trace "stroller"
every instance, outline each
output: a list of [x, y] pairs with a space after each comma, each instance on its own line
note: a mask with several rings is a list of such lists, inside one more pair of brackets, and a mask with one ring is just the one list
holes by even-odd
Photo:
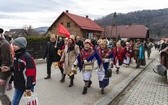
[[167, 81], [168, 83], [168, 47], [167, 47], [161, 51], [160, 54], [160, 63], [153, 68], [153, 71], [159, 75], [164, 76], [166, 76], [167, 77]]

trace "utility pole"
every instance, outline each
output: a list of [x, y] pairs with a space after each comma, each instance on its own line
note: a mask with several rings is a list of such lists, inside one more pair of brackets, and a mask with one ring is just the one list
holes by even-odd
[[115, 11], [113, 15], [114, 21], [114, 25], [116, 29], [116, 43], [118, 41], [118, 37], [117, 30], [117, 22], [116, 21], [117, 17], [117, 13]]

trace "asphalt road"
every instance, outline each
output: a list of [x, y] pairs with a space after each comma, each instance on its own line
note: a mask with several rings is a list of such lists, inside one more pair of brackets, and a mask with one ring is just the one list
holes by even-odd
[[[51, 79], [45, 80], [44, 79], [45, 75], [46, 77], [46, 64], [37, 64], [37, 83], [35, 87], [35, 91], [37, 94], [40, 105], [92, 105], [96, 104], [97, 101], [101, 99], [108, 94], [113, 91], [113, 88], [119, 84], [125, 79], [128, 78], [131, 73], [138, 70], [138, 71], [143, 69], [144, 67], [138, 68], [140, 69], [135, 69], [135, 65], [134, 60], [129, 67], [127, 67], [124, 65], [122, 66], [120, 71], [119, 74], [116, 74], [115, 70], [117, 70], [115, 68], [111, 69], [113, 70], [112, 78], [110, 80], [110, 84], [105, 90], [105, 94], [102, 95], [100, 92], [99, 84], [96, 71], [97, 70], [93, 71], [92, 80], [93, 84], [92, 82], [91, 88], [88, 89], [88, 93], [86, 95], [82, 95], [82, 92], [84, 84], [82, 77], [82, 73], [80, 71], [76, 76], [75, 74], [74, 85], [73, 87], [68, 87], [69, 83], [69, 79], [70, 78], [66, 77], [66, 81], [64, 83], [60, 83], [59, 80], [61, 79], [61, 75], [60, 71], [52, 66], [52, 75]], [[153, 50], [152, 52], [151, 59], [147, 59], [147, 63], [148, 63], [154, 59], [157, 52], [159, 51], [155, 51]], [[12, 96], [14, 89], [7, 91], [7, 93], [10, 97], [12, 100]]]

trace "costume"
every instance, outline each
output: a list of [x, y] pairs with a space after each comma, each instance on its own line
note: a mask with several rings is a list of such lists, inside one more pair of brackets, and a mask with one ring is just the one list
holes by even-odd
[[113, 53], [115, 58], [114, 59], [114, 63], [117, 69], [116, 71], [117, 75], [119, 73], [119, 69], [120, 67], [123, 63], [123, 62], [125, 55], [125, 50], [120, 44], [120, 42], [117, 42], [117, 46], [113, 49]]
[[94, 68], [94, 62], [93, 60], [89, 60], [93, 55], [94, 57], [94, 53], [95, 53], [91, 45], [92, 45], [90, 40], [88, 39], [86, 39], [84, 43], [84, 47], [81, 51], [78, 57], [78, 63], [79, 67], [82, 72], [83, 76], [83, 81], [84, 79], [85, 84], [82, 94], [86, 94], [87, 92], [87, 88], [91, 86], [90, 85], [92, 84], [91, 78], [92, 76], [92, 72]]
[[[98, 47], [96, 53], [98, 53], [98, 57], [101, 59], [101, 63], [99, 68], [98, 71], [99, 86], [101, 89], [101, 93], [104, 94], [104, 88], [109, 85], [109, 77], [106, 75], [108, 75], [108, 71], [110, 67], [111, 69], [110, 64], [112, 60], [110, 59], [113, 58], [114, 58], [111, 50], [110, 49], [109, 50], [107, 46], [107, 42], [106, 40], [102, 40], [101, 42], [100, 40], [99, 46], [101, 47]], [[105, 46], [103, 49], [101, 46], [103, 43]]]
[[126, 46], [124, 47], [125, 49], [125, 58], [123, 62], [125, 63], [123, 64], [129, 65], [131, 61], [131, 58], [132, 50], [130, 45], [129, 42], [126, 42]]

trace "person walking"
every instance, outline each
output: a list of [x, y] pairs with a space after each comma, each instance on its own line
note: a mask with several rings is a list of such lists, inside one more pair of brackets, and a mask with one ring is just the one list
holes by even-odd
[[81, 49], [81, 51], [78, 58], [78, 64], [81, 71], [82, 71], [84, 83], [85, 83], [82, 93], [82, 94], [86, 94], [87, 93], [87, 89], [91, 86], [92, 82], [91, 80], [92, 74], [93, 69], [94, 71], [94, 60], [88, 61], [90, 57], [94, 55], [95, 51], [93, 49], [92, 44], [90, 39], [86, 39], [84, 43], [84, 47], [85, 48]]
[[113, 58], [114, 58], [112, 51], [109, 49], [107, 44], [108, 44], [106, 39], [102, 39], [101, 41], [100, 39], [99, 46], [96, 51], [96, 54], [97, 52], [100, 59], [101, 59], [101, 63], [99, 68], [98, 71], [99, 86], [101, 89], [101, 94], [102, 94], [106, 93], [104, 92], [104, 88], [109, 85], [109, 78], [111, 78], [107, 75], [109, 75], [109, 69], [111, 69], [110, 63], [111, 63]]
[[34, 87], [36, 83], [36, 67], [34, 59], [26, 50], [27, 42], [26, 38], [22, 37], [17, 37], [19, 38], [14, 39], [12, 43], [15, 52], [14, 63], [12, 70], [14, 74], [13, 78], [14, 84], [14, 89], [15, 87], [12, 103], [11, 105], [19, 105], [20, 100], [23, 94], [27, 94], [27, 95], [34, 91]]
[[64, 51], [61, 58], [60, 62], [64, 63], [64, 75], [63, 75], [65, 79], [66, 74], [67, 75], [68, 75], [70, 79], [70, 82], [69, 87], [71, 87], [75, 84], [73, 83], [75, 72], [73, 71], [74, 67], [74, 66], [78, 65], [74, 63], [77, 61], [77, 57], [80, 52], [79, 46], [75, 44], [75, 38], [72, 34], [68, 40], [68, 43], [65, 47]]
[[[134, 45], [133, 47], [134, 57], [136, 63], [138, 66], [138, 61], [139, 51], [139, 47], [141, 42], [140, 39], [135, 40], [137, 41]], [[136, 68], [138, 67], [137, 65]]]
[[[47, 67], [47, 76], [43, 79], [50, 79], [51, 77], [51, 67], [53, 62], [59, 62], [61, 57], [61, 55], [59, 55], [58, 51], [61, 50], [61, 46], [62, 46], [60, 42], [59, 44], [56, 40], [56, 39], [55, 35], [51, 35], [50, 37], [50, 41], [48, 42], [47, 43], [47, 44], [43, 58], [44, 60], [46, 57]], [[61, 73], [63, 77], [63, 72], [64, 70], [62, 66], [59, 66], [59, 68], [61, 72]]]
[[121, 45], [121, 41], [120, 40], [116, 43], [116, 47], [113, 48], [114, 59], [114, 63], [116, 68], [116, 74], [119, 74], [119, 70], [121, 66], [123, 63], [125, 55], [125, 50]]
[[139, 51], [138, 49], [139, 53], [138, 51], [138, 57], [137, 64], [136, 68], [139, 68], [141, 65], [144, 66], [146, 65], [145, 52], [145, 43], [141, 42], [139, 44]]
[[6, 39], [4, 39], [3, 32], [4, 31], [1, 27], [0, 29], [0, 98], [2, 105], [10, 105], [11, 103], [10, 99], [9, 98], [6, 93], [6, 88], [8, 84], [8, 82], [11, 76], [12, 72], [10, 71], [10, 67], [12, 67], [13, 61], [11, 53], [10, 45]]

